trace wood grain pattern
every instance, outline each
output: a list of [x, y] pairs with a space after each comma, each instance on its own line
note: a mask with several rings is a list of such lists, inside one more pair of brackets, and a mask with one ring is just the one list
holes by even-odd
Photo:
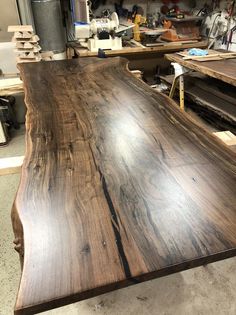
[[27, 147], [20, 185], [15, 202], [13, 214], [14, 228], [17, 240], [24, 239], [22, 276], [15, 308], [15, 314], [32, 314], [87, 298], [129, 285], [236, 255], [236, 237], [235, 154], [219, 140], [202, 129], [179, 110], [169, 98], [156, 92], [128, 72], [126, 59], [118, 58], [108, 59], [93, 58], [19, 65], [21, 75], [25, 84], [27, 110]]
[[166, 58], [172, 62], [176, 62], [187, 68], [197, 71], [215, 78], [221, 80], [234, 86], [236, 86], [236, 59], [230, 59], [215, 61], [207, 61], [203, 63], [197, 62], [199, 61], [188, 60], [184, 60], [183, 57], [182, 57], [175, 53], [176, 54], [165, 54]]
[[[198, 72], [195, 72], [184, 75], [184, 89], [187, 106], [189, 106], [202, 117], [212, 125], [219, 130], [230, 130], [231, 132], [236, 134], [236, 91], [235, 87], [218, 80], [202, 74]], [[161, 79], [171, 87], [175, 75], [168, 75], [166, 76], [162, 76]], [[177, 84], [177, 89], [179, 87]], [[227, 91], [227, 94], [224, 92]]]

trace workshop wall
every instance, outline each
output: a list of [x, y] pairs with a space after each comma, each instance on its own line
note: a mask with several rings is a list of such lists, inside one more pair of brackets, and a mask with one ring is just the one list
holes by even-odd
[[[219, 0], [219, 6], [216, 7], [213, 13], [206, 18], [205, 25], [202, 30], [203, 35], [207, 36], [212, 44], [214, 44], [214, 48], [219, 49], [227, 49], [232, 51], [236, 51], [236, 31], [232, 33], [232, 37], [231, 42], [233, 43], [228, 43], [230, 36], [230, 31], [236, 24], [236, 3], [233, 14], [229, 21], [229, 12], [230, 6], [233, 1], [231, 0]], [[197, 7], [195, 10], [195, 12], [202, 8], [205, 3], [211, 4], [212, 1], [199, 0], [201, 1], [197, 1]], [[225, 41], [228, 42], [222, 43], [223, 41], [222, 35], [228, 30], [226, 37], [225, 35]], [[220, 37], [219, 40], [215, 38]]]
[[[140, 0], [134, 1], [136, 0], [124, 0], [123, 5], [123, 7], [129, 10], [132, 10], [133, 5], [137, 5], [141, 7], [144, 11], [144, 15], [146, 15], [146, 13], [150, 13], [154, 14], [160, 12], [161, 7], [163, 6], [163, 2], [160, 0], [147, 1], [145, 0]], [[101, 12], [105, 9], [110, 9], [112, 12], [115, 11], [115, 3], [119, 3], [119, 1], [113, 0], [108, 0], [104, 3], [106, 4], [101, 4], [98, 9], [94, 11], [94, 14], [100, 16]], [[178, 5], [180, 9], [185, 10], [190, 8], [190, 4], [191, 0], [186, 0], [182, 1], [179, 1]], [[170, 2], [171, 3], [167, 6], [171, 9], [175, 4]]]
[[[230, 22], [228, 22], [229, 13], [228, 12], [229, 7], [233, 0], [219, 0], [219, 7], [217, 6], [212, 14], [207, 17], [203, 28], [202, 29], [202, 34], [208, 37], [212, 43], [212, 49], [214, 43], [214, 48], [228, 49], [236, 52], [236, 30], [232, 35], [231, 43], [226, 43], [222, 44], [223, 39], [221, 35], [223, 35], [228, 28], [227, 36], [225, 36], [225, 41], [229, 41], [230, 34], [230, 30], [236, 25], [236, 4], [235, 6], [234, 13], [232, 17]], [[142, 7], [144, 11], [144, 16], [148, 12], [153, 14], [157, 14], [163, 4], [161, 0], [148, 1], [144, 0], [124, 0], [123, 7], [131, 10], [134, 5], [138, 5]], [[180, 9], [192, 12], [195, 14], [207, 3], [210, 7], [212, 0], [201, 0], [197, 1], [193, 0], [185, 0], [183, 1], [179, 1], [178, 5]], [[105, 9], [109, 9], [113, 12], [115, 9], [114, 3], [118, 1], [112, 0], [107, 0], [105, 4], [100, 5], [98, 9], [94, 11], [95, 15], [100, 16], [102, 11]], [[169, 7], [170, 8], [175, 4], [170, 4]], [[196, 6], [193, 10], [193, 7], [195, 4]], [[216, 37], [220, 37], [219, 39], [215, 39]], [[214, 1], [215, 3], [218, 1]]]
[[11, 40], [12, 34], [11, 34], [7, 32], [8, 25], [18, 25], [20, 22], [19, 16], [17, 8], [16, 1], [14, 0], [0, 0], [0, 42], [8, 42]]

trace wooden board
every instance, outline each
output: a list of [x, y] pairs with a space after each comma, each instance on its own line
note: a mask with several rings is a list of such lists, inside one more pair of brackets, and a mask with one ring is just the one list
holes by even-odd
[[189, 55], [188, 51], [186, 50], [182, 52], [178, 52], [178, 55], [183, 56], [183, 60], [194, 60], [199, 62], [212, 61], [226, 59], [236, 58], [236, 52], [224, 52], [213, 50], [208, 50], [208, 55], [203, 56], [199, 56]]
[[[164, 53], [182, 50], [196, 47], [197, 48], [206, 48], [209, 42], [205, 41], [198, 41], [200, 42], [188, 43], [184, 42], [180, 43], [179, 42], [175, 43], [176, 42], [170, 43], [163, 43], [156, 47], [124, 47], [120, 50], [107, 50], [105, 51], [106, 55], [110, 57], [113, 56], [123, 56], [135, 54], [143, 54]], [[97, 52], [92, 52], [85, 48], [79, 48], [78, 46], [74, 45], [73, 46], [73, 47], [77, 55], [78, 53], [79, 57], [92, 57], [97, 56]]]
[[232, 59], [236, 58], [236, 52], [224, 52], [208, 49], [208, 55], [204, 56], [194, 56], [189, 55], [188, 50], [178, 52], [178, 55], [183, 56], [183, 60], [194, 60], [199, 62], [212, 61], [216, 61], [224, 59]]
[[167, 96], [157, 93], [140, 80], [136, 79], [127, 69], [127, 60], [120, 58], [103, 59], [87, 58], [34, 64], [30, 63], [18, 65], [25, 85], [27, 110], [26, 129], [26, 154], [22, 170], [21, 182], [12, 212], [12, 217], [17, 246], [23, 265], [22, 275], [14, 314], [32, 314], [87, 298], [130, 285], [236, 255], [236, 177], [235, 154], [221, 141], [203, 129], [179, 109]]
[[11, 95], [17, 93], [23, 92], [23, 84], [20, 78], [5, 78], [0, 80], [0, 96], [4, 96]]
[[31, 43], [33, 44], [38, 43], [39, 39], [38, 35], [33, 35], [32, 37], [28, 38], [20, 38], [20, 37], [18, 38], [14, 36], [12, 39], [13, 42], [20, 43]]
[[8, 32], [33, 32], [33, 28], [32, 25], [10, 25], [12, 26], [8, 26]]
[[185, 67], [202, 73], [223, 81], [232, 85], [236, 86], [236, 59], [230, 59], [215, 61], [206, 61], [202, 63], [200, 63], [197, 61], [189, 60], [185, 60], [180, 56], [176, 53], [172, 54], [165, 54], [166, 58], [172, 62], [175, 62], [180, 64]]
[[23, 162], [24, 156], [16, 156], [18, 157], [14, 157], [0, 158], [0, 176], [3, 175], [5, 175], [19, 173], [21, 169]]

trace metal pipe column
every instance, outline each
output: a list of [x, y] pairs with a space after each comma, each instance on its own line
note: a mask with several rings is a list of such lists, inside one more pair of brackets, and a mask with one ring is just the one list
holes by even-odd
[[60, 53], [65, 51], [66, 41], [65, 30], [63, 26], [63, 23], [60, 0], [32, 0], [32, 7], [35, 25], [37, 35], [40, 37], [40, 46], [42, 47], [42, 51], [52, 51], [55, 53]]

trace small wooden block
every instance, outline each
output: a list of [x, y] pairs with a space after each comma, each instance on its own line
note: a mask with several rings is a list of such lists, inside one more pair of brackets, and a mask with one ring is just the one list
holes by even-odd
[[20, 42], [17, 42], [15, 47], [18, 49], [20, 49], [24, 48], [24, 44]]
[[[41, 47], [39, 44], [33, 46], [39, 50], [37, 51], [41, 51], [42, 48]], [[52, 54], [54, 55], [53, 52]]]
[[31, 47], [33, 48], [29, 48], [27, 49], [23, 48], [19, 49], [19, 48], [14, 49], [14, 52], [19, 53], [31, 53], [29, 52], [36, 53], [40, 53], [38, 52], [42, 49], [41, 48], [40, 46], [36, 47], [38, 46], [33, 47], [35, 46]]
[[24, 49], [32, 49], [34, 46], [34, 44], [29, 42], [25, 42], [23, 45]]
[[45, 61], [49, 61], [54, 60], [54, 59], [53, 55], [44, 55], [42, 52], [41, 54], [42, 60]]
[[47, 52], [42, 52], [41, 55], [43, 58], [53, 57], [54, 53], [51, 51], [45, 51]]
[[236, 137], [232, 132], [228, 131], [224, 131], [220, 132], [214, 132], [213, 134], [219, 138], [221, 140], [227, 145], [229, 146], [234, 145], [236, 145]]
[[33, 35], [30, 41], [32, 40], [32, 42], [38, 42], [40, 39], [38, 35], [34, 35], [34, 37]]
[[19, 54], [18, 55], [19, 58], [24, 59], [34, 59], [38, 57], [39, 57], [39, 56], [38, 52], [28, 51], [24, 52], [18, 51]]
[[26, 42], [31, 43], [38, 43], [39, 39], [40, 38], [36, 35], [33, 35], [31, 38], [27, 39], [26, 38], [13, 36], [12, 41], [13, 42], [28, 43]]
[[14, 38], [22, 38], [23, 37], [23, 33], [21, 32], [15, 32], [14, 34]]
[[40, 55], [36, 57], [31, 59], [27, 58], [23, 58], [17, 57], [16, 59], [17, 63], [21, 63], [32, 62], [38, 62], [42, 60], [41, 56]]
[[24, 156], [17, 156], [19, 157], [15, 157], [1, 158], [0, 161], [0, 175], [5, 175], [18, 173], [21, 171], [22, 163], [23, 165]]
[[27, 58], [31, 59], [36, 57], [36, 53], [35, 55], [34, 52], [29, 52], [31, 53], [26, 53]]
[[33, 34], [29, 32], [23, 32], [23, 36], [22, 37], [26, 39], [30, 39], [31, 38]]

